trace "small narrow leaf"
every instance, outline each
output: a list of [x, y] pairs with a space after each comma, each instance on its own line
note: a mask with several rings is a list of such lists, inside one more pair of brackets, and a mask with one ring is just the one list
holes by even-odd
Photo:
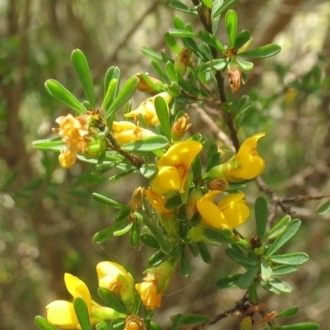
[[151, 247], [158, 249], [159, 249], [159, 245], [156, 239], [152, 236], [148, 234], [145, 234], [140, 237], [140, 238], [142, 242], [143, 243], [148, 246]]
[[140, 240], [140, 225], [138, 221], [134, 221], [130, 231], [130, 244], [132, 247], [136, 247], [139, 246]]
[[237, 274], [235, 275], [229, 275], [218, 280], [217, 280], [215, 284], [218, 289], [223, 289], [235, 287], [238, 285], [238, 281], [242, 274]]
[[156, 96], [154, 104], [158, 119], [159, 119], [162, 130], [167, 140], [171, 141], [171, 129], [169, 111], [168, 106], [164, 99], [160, 96]]
[[35, 323], [40, 329], [45, 330], [57, 330], [57, 328], [48, 322], [48, 320], [40, 316], [36, 316], [34, 320]]
[[147, 47], [142, 47], [141, 49], [142, 53], [148, 56], [157, 61], [162, 61], [162, 57], [161, 54], [158, 53]]
[[165, 261], [168, 257], [168, 255], [163, 252], [160, 250], [159, 250], [150, 257], [148, 261], [149, 266], [155, 267], [156, 266], [160, 264]]
[[145, 218], [144, 221], [147, 226], [156, 239], [159, 245], [161, 250], [166, 254], [168, 255], [171, 249], [171, 246], [169, 242], [161, 229], [156, 225], [150, 221]]
[[288, 309], [278, 313], [276, 316], [278, 318], [282, 318], [292, 316], [298, 313], [299, 312], [299, 308], [298, 306], [294, 306], [289, 308]]
[[318, 324], [311, 322], [306, 322], [304, 323], [300, 323], [289, 325], [284, 325], [279, 328], [279, 330], [316, 330], [320, 329], [320, 326]]
[[202, 241], [197, 243], [198, 250], [202, 258], [205, 263], [210, 264], [212, 263], [212, 256], [206, 244]]
[[112, 78], [114, 79], [111, 79], [108, 85], [107, 84], [108, 88], [107, 90], [103, 101], [101, 107], [101, 109], [107, 110], [113, 102], [116, 97], [118, 89], [119, 82], [116, 78]]
[[174, 328], [172, 327], [171, 329], [177, 329], [184, 325], [188, 326], [191, 325], [200, 324], [210, 320], [210, 316], [195, 314], [179, 314], [171, 316], [171, 317], [173, 324], [177, 324], [178, 325]]
[[107, 118], [114, 114], [116, 110], [117, 110], [122, 106], [131, 98], [135, 91], [137, 87], [139, 82], [139, 78], [134, 76], [133, 76], [126, 81], [124, 85], [119, 92], [117, 96], [107, 111], [106, 115], [106, 119]]
[[273, 273], [272, 269], [269, 264], [268, 261], [263, 258], [261, 258], [261, 278], [266, 282], [270, 279]]
[[141, 140], [130, 142], [121, 147], [123, 148], [122, 149], [126, 151], [133, 151], [148, 152], [157, 150], [161, 149], [165, 147], [169, 144], [169, 142], [165, 136], [157, 135], [158, 136], [153, 136], [145, 138]]
[[287, 226], [291, 219], [292, 218], [288, 215], [286, 215], [272, 228], [266, 233], [264, 239], [272, 240], [282, 234], [285, 230]]
[[318, 205], [317, 209], [317, 213], [320, 215], [323, 215], [329, 212], [330, 210], [330, 199], [324, 202], [319, 205]]
[[76, 297], [78, 298], [75, 298], [73, 303], [75, 312], [81, 328], [83, 330], [92, 330], [91, 324], [90, 321], [89, 314], [87, 306], [85, 302], [81, 297]]
[[167, 45], [174, 53], [178, 54], [180, 51], [180, 47], [177, 42], [175, 38], [167, 32], [167, 33], [164, 34], [164, 39]]
[[215, 18], [220, 15], [220, 14], [224, 12], [229, 8], [233, 6], [237, 1], [238, 0], [228, 0], [224, 2], [217, 10], [212, 13], [212, 17]]
[[239, 49], [244, 45], [251, 40], [251, 35], [249, 31], [248, 30], [244, 30], [237, 34], [235, 45], [235, 49]]
[[118, 294], [113, 293], [106, 289], [101, 287], [100, 286], [97, 290], [97, 292], [100, 298], [110, 307], [120, 313], [126, 314], [127, 312], [126, 308], [125, 307], [119, 297]]
[[235, 11], [233, 10], [229, 10], [226, 14], [225, 19], [225, 23], [229, 41], [229, 47], [234, 47], [234, 46], [236, 42], [237, 30], [237, 26], [238, 22], [237, 19], [237, 15]]
[[204, 30], [200, 30], [202, 31], [199, 31], [198, 36], [202, 41], [213, 47], [219, 51], [220, 52], [224, 52], [225, 50], [225, 48], [223, 44], [215, 37], [211, 34]]
[[272, 268], [273, 274], [274, 277], [288, 274], [292, 273], [298, 270], [296, 266], [286, 265], [281, 265]]
[[125, 221], [117, 222], [116, 224], [107, 227], [94, 234], [93, 239], [92, 237], [93, 242], [98, 243], [96, 244], [101, 244], [105, 242], [109, 239], [113, 237], [115, 232], [121, 229], [126, 227], [127, 223], [126, 219]]
[[255, 209], [256, 227], [256, 232], [258, 237], [261, 238], [264, 236], [266, 229], [268, 214], [267, 201], [266, 199], [262, 197], [258, 197], [255, 202], [254, 209]]
[[277, 290], [284, 293], [290, 293], [292, 290], [291, 286], [287, 283], [284, 281], [282, 281], [277, 279], [273, 279], [269, 281], [268, 280], [268, 284]]
[[278, 250], [288, 241], [295, 235], [299, 228], [301, 224], [301, 220], [297, 219], [296, 219], [289, 222], [285, 230], [274, 242], [270, 247], [267, 252], [266, 254], [269, 256], [273, 254]]
[[248, 71], [252, 70], [254, 66], [254, 64], [252, 62], [246, 61], [240, 58], [236, 58], [237, 62], [243, 70]]
[[108, 86], [110, 82], [112, 79], [116, 79], [118, 81], [118, 85], [119, 84], [121, 76], [121, 74], [120, 69], [116, 66], [111, 66], [107, 71], [104, 78], [104, 96], [106, 95], [108, 88]]
[[86, 111], [85, 107], [62, 85], [57, 81], [53, 79], [48, 79], [45, 83], [46, 90], [50, 93], [49, 94], [61, 102], [65, 104], [74, 110], [79, 114], [85, 113]]
[[280, 255], [272, 255], [268, 257], [268, 259], [275, 263], [289, 265], [295, 266], [299, 266], [303, 264], [308, 261], [309, 258], [307, 254], [303, 252], [294, 252], [296, 253], [292, 253]]
[[95, 96], [93, 83], [90, 71], [87, 60], [84, 54], [81, 50], [77, 49], [72, 52], [71, 56], [71, 60], [80, 81], [83, 87], [84, 92], [86, 97], [92, 108], [95, 108]]
[[61, 138], [51, 138], [53, 139], [48, 139], [33, 141], [32, 145], [33, 145], [34, 148], [41, 150], [46, 150], [59, 151], [63, 149], [64, 147], [64, 143]]
[[162, 67], [158, 61], [154, 60], [151, 61], [151, 66], [165, 82], [169, 84], [170, 82], [169, 78], [166, 72]]
[[184, 250], [183, 248], [181, 252], [180, 267], [180, 272], [182, 277], [187, 278], [191, 275], [191, 267], [189, 259], [187, 255]]
[[226, 249], [225, 252], [231, 259], [244, 266], [252, 266], [257, 264], [257, 262], [256, 261], [249, 258], [242, 253], [238, 252], [240, 250], [238, 250], [230, 248], [228, 249]]
[[168, 76], [172, 82], [174, 82], [178, 83], [179, 79], [174, 67], [173, 62], [171, 61], [167, 61], [165, 66], [165, 70], [166, 70]]
[[97, 193], [93, 193], [92, 195], [93, 199], [101, 203], [106, 204], [110, 206], [118, 209], [122, 209], [126, 207], [127, 206], [123, 204], [107, 197], [103, 195]]
[[238, 54], [239, 56], [252, 58], [265, 58], [273, 56], [280, 52], [281, 48], [281, 47], [275, 44], [267, 44], [269, 45], [261, 46], [261, 47], [250, 50], [245, 51], [240, 53], [240, 51]]
[[186, 38], [193, 38], [197, 37], [197, 35], [196, 33], [184, 30], [171, 28], [168, 32], [170, 33], [169, 34], [175, 37]]
[[183, 3], [182, 2], [173, 0], [174, 1], [171, 1], [169, 5], [174, 9], [176, 10], [190, 14], [197, 14], [197, 10], [199, 6], [188, 7]]
[[257, 265], [250, 267], [245, 273], [241, 275], [238, 281], [238, 286], [242, 289], [246, 289], [250, 287], [253, 283], [255, 279], [255, 278], [260, 270], [260, 265]]

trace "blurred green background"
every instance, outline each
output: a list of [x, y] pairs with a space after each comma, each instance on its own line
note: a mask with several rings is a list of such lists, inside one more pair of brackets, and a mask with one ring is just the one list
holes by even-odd
[[[69, 110], [50, 97], [44, 89], [45, 79], [52, 78], [58, 80], [78, 97], [83, 94], [70, 62], [71, 51], [76, 48], [82, 49], [88, 59], [96, 86], [96, 94], [101, 95], [104, 74], [110, 65], [119, 66], [124, 76], [128, 77], [140, 71], [149, 71], [149, 61], [140, 50], [143, 45], [159, 51], [166, 47], [161, 36], [170, 28], [173, 15], [179, 15], [198, 28], [199, 23], [196, 17], [176, 13], [167, 6], [169, 1], [93, 0], [2, 0], [0, 6], [0, 329], [37, 329], [33, 322], [35, 314], [45, 315], [44, 305], [55, 299], [69, 299], [63, 280], [63, 272], [70, 272], [85, 280], [93, 293], [97, 286], [95, 270], [96, 263], [103, 260], [120, 261], [129, 268], [137, 268], [136, 274], [145, 267], [148, 255], [141, 247], [132, 251], [126, 238], [112, 240], [102, 245], [92, 243], [92, 235], [112, 222], [112, 210], [92, 200], [91, 192], [99, 192], [122, 202], [129, 202], [133, 190], [141, 183], [138, 176], [115, 183], [107, 183], [107, 176], [100, 177], [91, 175], [91, 166], [80, 162], [69, 170], [59, 168], [56, 154], [40, 152], [32, 149], [32, 141], [53, 136], [52, 129], [58, 116], [67, 114]], [[254, 47], [273, 42], [280, 44], [283, 51], [275, 58], [255, 63], [255, 69], [248, 74], [249, 80], [239, 93], [228, 97], [234, 101], [245, 92], [257, 103], [252, 112], [243, 136], [266, 130], [268, 136], [260, 142], [259, 153], [266, 159], [267, 167], [262, 179], [280, 196], [316, 195], [330, 192], [330, 2], [326, 0], [239, 0], [234, 8], [238, 13], [240, 30], [246, 28], [252, 32]], [[301, 310], [291, 321], [319, 321], [322, 330], [327, 328], [330, 310], [329, 215], [318, 216], [315, 210], [320, 201], [292, 204], [293, 215], [303, 220], [302, 229], [287, 249], [306, 251], [312, 259], [287, 280], [293, 287], [293, 294], [276, 297], [261, 292], [261, 300], [269, 302], [269, 310], [279, 310], [298, 304]], [[177, 277], [164, 300], [164, 307], [157, 317], [161, 324], [168, 328], [170, 315], [181, 312], [194, 312], [216, 315], [232, 305], [243, 293], [237, 289], [217, 291], [214, 286], [215, 279], [231, 271], [236, 272], [234, 264], [219, 249], [213, 250], [216, 270], [195, 259], [193, 277], [187, 280]], [[212, 137], [210, 128], [190, 108], [194, 131], [201, 131]], [[215, 329], [236, 329], [234, 317], [215, 325]], [[259, 192], [256, 185], [250, 184], [247, 199], [252, 204]], [[144, 96], [137, 93], [132, 106], [137, 106]], [[253, 231], [253, 220], [245, 229], [248, 233]], [[282, 217], [280, 209], [275, 219]], [[225, 33], [220, 28], [219, 37]]]

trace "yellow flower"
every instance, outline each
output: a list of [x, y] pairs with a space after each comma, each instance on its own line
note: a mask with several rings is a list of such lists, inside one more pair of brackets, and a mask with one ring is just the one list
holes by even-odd
[[177, 143], [171, 146], [165, 154], [161, 157], [157, 163], [158, 170], [159, 170], [156, 176], [152, 182], [151, 188], [154, 193], [162, 195], [171, 192], [179, 191], [180, 193], [184, 193], [184, 187], [189, 171], [191, 165], [196, 156], [202, 149], [202, 144], [196, 141], [190, 140], [186, 140]]
[[138, 283], [134, 286], [139, 293], [142, 300], [143, 305], [145, 305], [148, 310], [154, 309], [160, 307], [161, 305], [161, 301], [162, 293], [158, 292], [157, 286], [157, 282], [154, 275], [148, 273], [146, 277], [143, 278], [144, 281], [142, 283]]
[[144, 118], [147, 125], [155, 125], [159, 124], [159, 120], [157, 116], [155, 108], [154, 103], [156, 96], [159, 96], [163, 98], [168, 105], [172, 101], [172, 97], [168, 92], [163, 92], [158, 94], [143, 101], [138, 108], [128, 113], [124, 114], [125, 117], [130, 118], [134, 118], [135, 121], [137, 121], [140, 114], [143, 118]]
[[[110, 308], [101, 306], [91, 300], [91, 296], [88, 288], [84, 282], [71, 274], [65, 273], [64, 278], [67, 289], [74, 299], [78, 297], [82, 298], [86, 304], [90, 317], [91, 324], [94, 324], [104, 319], [115, 319], [124, 317], [127, 315], [121, 314]], [[74, 307], [72, 302], [61, 300], [56, 300], [46, 306], [47, 314], [47, 320], [51, 323], [64, 329], [75, 329], [80, 327], [79, 322], [75, 313]]]
[[133, 141], [141, 140], [141, 139], [152, 136], [155, 136], [156, 134], [149, 130], [140, 127], [131, 122], [125, 121], [119, 121], [121, 122], [114, 121], [112, 125], [112, 129], [114, 133], [114, 135], [117, 141], [120, 145], [123, 145]]
[[149, 188], [148, 187], [145, 191], [145, 195], [146, 195], [151, 205], [157, 213], [167, 215], [165, 214], [169, 215], [173, 213], [173, 210], [167, 209], [165, 206], [166, 200], [164, 196], [155, 193]]
[[132, 276], [124, 267], [117, 263], [108, 261], [104, 261], [97, 264], [96, 269], [98, 277], [99, 283], [99, 287], [105, 288], [110, 291], [119, 295], [120, 299], [128, 306], [134, 303], [134, 280]]
[[222, 228], [230, 229], [231, 230], [241, 225], [246, 222], [249, 216], [250, 212], [249, 208], [248, 208], [244, 199], [244, 194], [240, 192], [228, 195], [221, 200], [217, 205], [213, 202], [214, 198], [222, 192], [218, 190], [214, 190], [207, 193], [200, 198], [197, 202], [197, 208], [202, 218], [202, 223], [206, 225], [217, 229]]
[[88, 113], [75, 117], [70, 114], [66, 116], [57, 117], [56, 121], [60, 127], [52, 129], [57, 132], [65, 144], [65, 149], [61, 150], [59, 158], [60, 165], [64, 168], [68, 168], [75, 164], [78, 152], [80, 152], [89, 156], [96, 156], [105, 150], [105, 143], [104, 139], [97, 136], [97, 132], [92, 125], [93, 121], [98, 120], [98, 114], [93, 112], [89, 114]]
[[260, 138], [265, 136], [265, 133], [259, 133], [247, 139], [243, 142], [236, 155], [226, 162], [220, 165], [214, 167], [208, 172], [204, 174], [203, 178], [207, 178], [211, 179], [222, 178], [227, 180], [230, 182], [237, 182], [241, 181], [250, 180], [260, 175], [263, 171], [265, 167], [265, 163], [263, 159], [258, 154], [256, 150], [257, 142]]

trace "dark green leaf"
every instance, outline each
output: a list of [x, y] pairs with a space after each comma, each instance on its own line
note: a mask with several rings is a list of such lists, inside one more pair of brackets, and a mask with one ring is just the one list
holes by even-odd
[[153, 136], [145, 138], [141, 140], [135, 141], [128, 143], [123, 146], [122, 147], [123, 150], [128, 151], [137, 151], [148, 152], [161, 149], [165, 147], [169, 144], [169, 142], [166, 137], [158, 135], [157, 136]]
[[[171, 131], [170, 118], [168, 106], [166, 102], [163, 97], [159, 96], [156, 96], [155, 99], [154, 104], [157, 115], [158, 118], [163, 132], [168, 141], [171, 141]], [[170, 63], [172, 62], [167, 62]]]
[[180, 273], [184, 278], [188, 278], [191, 274], [191, 267], [189, 259], [184, 249], [183, 248], [181, 252], [180, 267]]
[[166, 83], [170, 84], [171, 81], [170, 80], [166, 72], [162, 67], [158, 61], [154, 60], [151, 61], [151, 66], [158, 74]]
[[218, 280], [217, 280], [215, 284], [218, 289], [223, 289], [235, 287], [238, 285], [238, 281], [242, 274], [237, 274], [235, 275], [229, 275]]
[[236, 42], [237, 30], [237, 26], [238, 22], [237, 19], [237, 15], [235, 11], [233, 10], [229, 10], [226, 14], [225, 19], [225, 23], [228, 36], [229, 43], [229, 47], [234, 47], [234, 46]]
[[193, 38], [197, 37], [197, 35], [196, 33], [184, 30], [171, 28], [170, 30], [169, 28], [169, 34], [175, 37], [186, 38]]
[[188, 7], [183, 3], [182, 2], [173, 0], [174, 1], [171, 1], [169, 5], [174, 9], [176, 10], [190, 14], [197, 14], [197, 10], [199, 6]]
[[292, 290], [291, 286], [287, 283], [284, 281], [279, 280], [274, 278], [268, 281], [269, 285], [276, 289], [277, 290], [284, 293], [290, 293]]
[[251, 36], [249, 31], [248, 30], [244, 30], [237, 34], [235, 45], [234, 48], [238, 50], [239, 49], [244, 45], [250, 40], [251, 40]]
[[108, 109], [115, 99], [117, 94], [119, 82], [116, 78], [112, 78], [114, 79], [111, 79], [108, 85], [107, 84], [108, 88], [106, 94], [102, 103], [101, 108], [107, 111]]
[[155, 224], [149, 220], [148, 221], [145, 217], [144, 221], [147, 226], [158, 242], [159, 245], [161, 250], [166, 254], [168, 255], [171, 249], [171, 245], [170, 244], [160, 227]]
[[171, 317], [173, 324], [171, 330], [177, 329], [184, 325], [188, 326], [192, 325], [199, 324], [206, 322], [209, 320], [210, 320], [210, 316], [195, 314], [179, 314], [171, 316]]
[[78, 298], [75, 298], [73, 303], [75, 312], [81, 328], [83, 330], [92, 330], [91, 324], [90, 321], [89, 314], [87, 306], [85, 302], [81, 297], [76, 297]]
[[289, 308], [288, 309], [281, 312], [277, 313], [276, 317], [278, 318], [287, 317], [297, 314], [299, 312], [299, 308], [298, 306], [294, 306]]
[[35, 323], [40, 329], [45, 330], [57, 330], [57, 328], [51, 324], [44, 318], [40, 316], [36, 316], [34, 320]]
[[205, 228], [204, 230], [204, 234], [206, 238], [212, 241], [219, 243], [226, 243], [228, 244], [235, 243], [235, 241], [230, 230], [220, 230], [209, 228]]
[[275, 44], [267, 44], [269, 45], [261, 46], [261, 47], [250, 50], [245, 51], [240, 53], [239, 51], [238, 55], [243, 57], [258, 58], [265, 58], [273, 56], [280, 52], [281, 48], [281, 47]]
[[115, 222], [120, 222], [125, 219], [127, 218], [131, 211], [131, 208], [129, 206], [125, 206], [125, 207], [115, 214], [114, 218], [113, 218]]
[[319, 205], [318, 205], [317, 209], [317, 213], [320, 215], [323, 215], [329, 212], [330, 210], [330, 199], [328, 200], [327, 200]]
[[173, 26], [177, 29], [185, 30], [183, 29], [185, 29], [185, 25], [183, 21], [180, 17], [176, 16], [173, 19]]
[[295, 220], [290, 221], [286, 227], [284, 232], [278, 237], [277, 238], [272, 245], [271, 245], [266, 254], [269, 256], [273, 254], [278, 250], [288, 241], [295, 235], [299, 228], [301, 224], [301, 220], [297, 219], [293, 219]]
[[175, 69], [172, 61], [167, 61], [165, 65], [165, 69], [169, 78], [170, 78], [171, 82], [175, 82], [178, 83], [179, 79]]
[[180, 47], [177, 42], [175, 38], [167, 32], [167, 33], [164, 34], [164, 39], [169, 49], [170, 48], [174, 53], [178, 54], [180, 51]]
[[229, 0], [225, 1], [220, 7], [218, 7], [216, 11], [212, 12], [212, 17], [214, 18], [218, 16], [229, 8], [233, 6], [237, 1], [238, 0]]
[[201, 70], [202, 72], [212, 70], [221, 71], [227, 67], [228, 63], [228, 59], [224, 58], [220, 59], [215, 59], [207, 62], [202, 65]]
[[229, 248], [225, 250], [225, 252], [231, 259], [240, 264], [244, 266], [252, 266], [257, 264], [257, 262], [256, 261], [249, 258], [242, 253], [239, 252], [239, 250], [230, 248]]
[[254, 209], [255, 209], [256, 227], [256, 232], [258, 237], [261, 238], [264, 236], [266, 229], [268, 214], [267, 201], [266, 199], [262, 197], [258, 197], [255, 202]]
[[[135, 173], [135, 168], [132, 168], [128, 169], [116, 175], [112, 176], [108, 179], [110, 183], [111, 182], [114, 182], [133, 173], [134, 171]], [[118, 168], [120, 168], [119, 165]]]
[[[121, 75], [120, 69], [116, 66], [111, 66], [107, 71], [105, 75], [104, 82], [104, 96], [106, 95], [110, 81], [113, 79], [116, 79], [118, 82], [118, 86], [120, 81]], [[116, 96], [117, 94], [117, 90], [115, 94]]]
[[198, 250], [202, 258], [205, 263], [210, 264], [212, 263], [212, 255], [211, 255], [207, 246], [202, 240], [201, 242], [197, 242], [197, 244]]
[[241, 275], [238, 281], [238, 286], [242, 289], [246, 289], [250, 287], [253, 283], [256, 277], [260, 270], [260, 265], [256, 265], [251, 267], [246, 271], [246, 272]]
[[145, 234], [140, 237], [140, 238], [142, 242], [143, 243], [148, 246], [151, 247], [158, 249], [159, 249], [159, 245], [156, 239], [152, 236], [148, 234]]
[[92, 239], [94, 243], [96, 243], [100, 244], [105, 242], [109, 239], [113, 237], [114, 232], [121, 229], [126, 227], [127, 223], [126, 219], [125, 221], [122, 221], [103, 229], [96, 233], [94, 235]]
[[85, 95], [89, 103], [92, 108], [95, 108], [95, 96], [93, 83], [90, 71], [87, 60], [85, 56], [81, 50], [77, 49], [72, 52], [71, 56], [71, 60], [76, 72], [83, 87]]
[[100, 287], [97, 290], [97, 292], [100, 298], [110, 307], [120, 313], [125, 314], [127, 313], [127, 309], [126, 308], [120, 299], [118, 295], [104, 288]]
[[296, 266], [286, 265], [281, 265], [272, 268], [274, 277], [284, 275], [295, 272], [297, 269], [297, 267]]
[[79, 114], [85, 113], [86, 111], [85, 107], [62, 85], [57, 81], [53, 79], [48, 79], [45, 83], [46, 90], [50, 93], [49, 94], [55, 98], [68, 106], [74, 110]]
[[155, 266], [159, 265], [163, 262], [168, 258], [168, 255], [164, 253], [160, 250], [159, 250], [150, 257], [148, 261], [149, 266], [155, 267]]
[[137, 247], [139, 245], [140, 241], [140, 225], [138, 221], [134, 221], [131, 228], [130, 233], [130, 245], [133, 247]]
[[289, 265], [295, 266], [299, 266], [303, 264], [308, 261], [309, 258], [307, 254], [303, 252], [296, 252], [294, 253], [285, 254], [281, 255], [274, 255], [268, 256], [268, 259], [275, 263]]
[[94, 199], [95, 200], [101, 203], [106, 204], [112, 207], [119, 209], [125, 208], [127, 206], [125, 205], [107, 197], [103, 195], [97, 193], [93, 193], [92, 196]]
[[119, 92], [117, 96], [110, 106], [106, 113], [106, 118], [110, 117], [112, 115], [131, 98], [135, 91], [137, 87], [139, 82], [139, 78], [134, 76], [129, 78]]

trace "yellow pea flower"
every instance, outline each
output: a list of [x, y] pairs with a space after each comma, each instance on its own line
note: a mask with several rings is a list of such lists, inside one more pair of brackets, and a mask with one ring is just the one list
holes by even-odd
[[158, 170], [159, 170], [156, 176], [152, 182], [151, 188], [154, 193], [162, 195], [171, 192], [179, 191], [180, 193], [184, 193], [184, 187], [189, 171], [191, 165], [196, 156], [202, 149], [202, 144], [196, 141], [190, 140], [181, 141], [171, 146], [165, 154], [161, 157], [157, 163]]
[[105, 288], [110, 291], [119, 295], [120, 299], [128, 306], [131, 306], [134, 302], [134, 280], [132, 276], [124, 267], [117, 263], [108, 261], [104, 261], [97, 264], [96, 269], [98, 277], [99, 283], [99, 287]]
[[167, 215], [171, 215], [173, 212], [173, 210], [167, 209], [165, 206], [166, 200], [164, 196], [155, 193], [149, 188], [148, 187], [145, 191], [145, 195], [146, 195], [151, 205], [156, 212], [160, 214]]
[[154, 275], [152, 274], [146, 274], [148, 275], [143, 278], [143, 283], [138, 283], [134, 286], [139, 293], [141, 297], [142, 302], [146, 307], [149, 310], [157, 308], [161, 306], [161, 303], [162, 293], [158, 292], [157, 286], [157, 282]]
[[125, 121], [114, 121], [112, 125], [112, 129], [114, 133], [114, 135], [117, 141], [120, 145], [124, 145], [130, 142], [140, 140], [144, 138], [152, 136], [156, 136], [157, 135], [153, 132], [149, 130], [140, 127], [131, 122]]
[[212, 201], [222, 192], [218, 190], [214, 190], [209, 192], [204, 195], [198, 200], [196, 205], [199, 212], [202, 218], [202, 223], [206, 225], [217, 229], [224, 228], [232, 230], [246, 222], [249, 216], [250, 211], [244, 199], [244, 194], [240, 192], [228, 195], [221, 200], [217, 205]]
[[[74, 299], [78, 297], [82, 298], [86, 304], [90, 316], [90, 320], [92, 324], [102, 321], [104, 319], [114, 319], [127, 317], [125, 316], [127, 315], [121, 314], [110, 308], [101, 306], [91, 300], [91, 296], [87, 285], [77, 277], [67, 273], [65, 273], [64, 278], [67, 289]], [[76, 316], [73, 304], [72, 302], [61, 300], [56, 300], [46, 306], [47, 314], [47, 320], [54, 325], [59, 326], [64, 329], [75, 329], [80, 327], [79, 322]]]
[[139, 115], [142, 115], [147, 125], [155, 125], [159, 124], [159, 120], [157, 116], [155, 108], [154, 103], [156, 96], [159, 96], [163, 98], [168, 105], [171, 102], [172, 98], [171, 94], [170, 94], [166, 92], [163, 92], [158, 94], [143, 101], [138, 108], [128, 113], [124, 114], [124, 117], [130, 118], [134, 118], [135, 122], [138, 119]]
[[236, 155], [226, 162], [220, 165], [214, 167], [208, 172], [204, 174], [203, 178], [207, 178], [211, 179], [222, 178], [227, 180], [230, 182], [237, 182], [241, 181], [250, 180], [260, 175], [263, 171], [265, 167], [265, 161], [258, 154], [256, 150], [257, 142], [260, 138], [265, 136], [265, 133], [259, 133], [247, 139], [243, 142]]

